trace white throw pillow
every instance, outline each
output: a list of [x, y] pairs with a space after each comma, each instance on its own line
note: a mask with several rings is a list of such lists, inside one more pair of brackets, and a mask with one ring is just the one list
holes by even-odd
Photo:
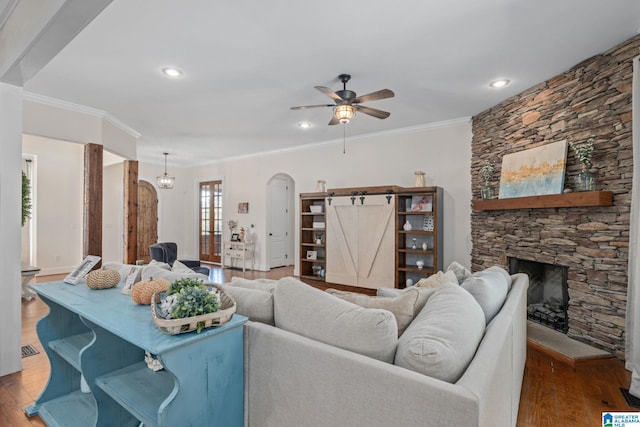
[[447, 267], [447, 271], [452, 271], [456, 276], [459, 284], [462, 284], [466, 279], [472, 275], [472, 272], [467, 268], [461, 264], [455, 261], [454, 261]]
[[382, 309], [366, 309], [315, 288], [291, 277], [279, 279], [274, 295], [274, 314], [276, 327], [337, 347], [387, 362], [392, 362], [397, 344], [398, 330], [395, 318], [390, 311]]
[[176, 259], [171, 267], [171, 271], [177, 273], [192, 273], [195, 271], [181, 262], [177, 260]]
[[142, 280], [159, 279], [164, 279], [172, 283], [177, 280], [184, 278], [192, 278], [200, 281], [205, 284], [210, 283], [207, 276], [196, 272], [190, 269], [188, 273], [182, 272], [175, 272], [167, 270], [162, 267], [149, 265], [143, 268], [141, 276]]
[[485, 325], [483, 311], [473, 297], [461, 287], [452, 283], [445, 283], [434, 289], [422, 310], [399, 339], [394, 364], [453, 384], [462, 376], [473, 357], [484, 333]]
[[141, 280], [141, 273], [142, 267], [133, 265], [115, 262], [103, 263], [102, 268], [106, 270], [114, 270], [119, 272], [121, 278], [121, 282], [125, 281], [128, 276], [132, 272], [136, 274], [133, 280], [133, 284]]
[[499, 311], [504, 303], [509, 289], [509, 285], [504, 274], [496, 269], [489, 268], [484, 270], [477, 272], [463, 282], [461, 286], [469, 292], [474, 297], [481, 307], [484, 313], [487, 325]]

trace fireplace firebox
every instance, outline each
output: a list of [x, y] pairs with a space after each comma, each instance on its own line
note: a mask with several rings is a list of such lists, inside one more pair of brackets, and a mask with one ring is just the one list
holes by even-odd
[[568, 302], [567, 267], [514, 258], [509, 257], [509, 269], [511, 274], [524, 273], [529, 276], [529, 284], [527, 306], [527, 315], [528, 319], [566, 334], [568, 330]]

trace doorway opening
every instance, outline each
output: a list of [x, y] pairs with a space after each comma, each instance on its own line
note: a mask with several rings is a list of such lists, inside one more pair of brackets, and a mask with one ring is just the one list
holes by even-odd
[[221, 263], [222, 239], [222, 203], [223, 197], [221, 180], [201, 182], [199, 186], [200, 213], [199, 218], [199, 260], [214, 263]]
[[285, 266], [293, 265], [295, 261], [295, 257], [293, 252], [294, 244], [294, 193], [295, 195], [294, 181], [289, 175], [281, 173], [273, 176], [269, 181], [267, 185], [267, 203], [268, 207], [267, 214], [267, 253], [268, 269]]

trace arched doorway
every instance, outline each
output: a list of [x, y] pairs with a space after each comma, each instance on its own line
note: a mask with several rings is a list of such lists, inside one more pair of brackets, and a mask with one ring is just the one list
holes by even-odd
[[152, 184], [141, 179], [138, 183], [138, 202], [137, 225], [137, 260], [142, 260], [146, 263], [150, 262], [149, 246], [157, 242], [158, 236], [158, 201], [157, 192]]

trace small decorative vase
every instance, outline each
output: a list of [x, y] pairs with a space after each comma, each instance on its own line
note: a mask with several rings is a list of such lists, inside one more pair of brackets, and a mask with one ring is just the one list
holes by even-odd
[[416, 171], [415, 174], [415, 187], [424, 187], [426, 186], [425, 179], [425, 172], [421, 171]]
[[406, 279], [406, 287], [410, 287], [413, 286], [413, 280], [409, 278], [410, 279]]
[[408, 219], [406, 221], [403, 226], [403, 228], [405, 231], [409, 231], [412, 230], [412, 226]]
[[492, 199], [494, 195], [493, 187], [487, 183], [485, 183], [481, 188], [481, 195], [482, 199]]
[[594, 191], [596, 190], [597, 173], [593, 172], [589, 169], [591, 165], [589, 164], [582, 164], [582, 170], [574, 178], [575, 190], [579, 192]]
[[422, 245], [422, 249], [426, 251], [428, 249], [428, 245], [427, 242], [423, 242]]
[[319, 192], [326, 192], [326, 181], [324, 180], [318, 180], [317, 183], [316, 191]]
[[417, 263], [416, 264], [418, 268], [418, 269], [422, 269], [423, 268], [425, 263], [424, 262], [423, 260], [419, 260], [415, 262]]

